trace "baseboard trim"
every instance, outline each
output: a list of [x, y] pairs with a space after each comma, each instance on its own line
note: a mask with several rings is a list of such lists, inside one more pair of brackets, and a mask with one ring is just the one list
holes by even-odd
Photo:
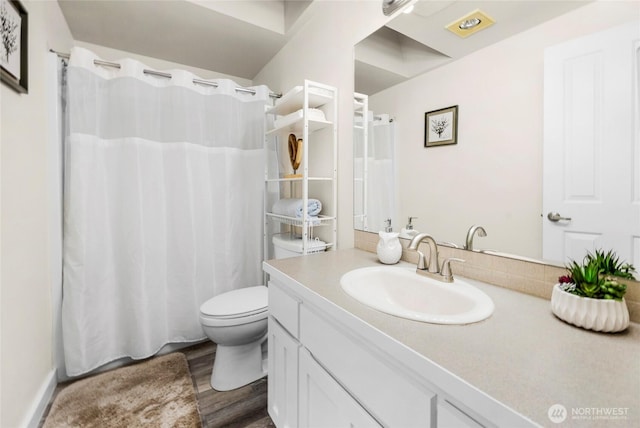
[[32, 404], [21, 425], [22, 427], [33, 428], [37, 428], [52, 397], [57, 385], [57, 369], [52, 369], [48, 374], [41, 386]]

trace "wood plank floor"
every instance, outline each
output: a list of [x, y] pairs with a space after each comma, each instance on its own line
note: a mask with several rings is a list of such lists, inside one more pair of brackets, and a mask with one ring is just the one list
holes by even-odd
[[[267, 412], [267, 380], [264, 378], [246, 386], [232, 391], [222, 392], [213, 390], [209, 383], [216, 347], [214, 343], [208, 341], [177, 351], [184, 353], [188, 361], [192, 379], [197, 395], [199, 410], [204, 428], [218, 428], [222, 427], [237, 428], [268, 428], [275, 427]], [[59, 384], [40, 424], [42, 426], [51, 405], [57, 394], [72, 382]]]
[[211, 371], [215, 354], [215, 344], [210, 341], [182, 350], [187, 358], [197, 394], [200, 412], [204, 428], [224, 427], [245, 428], [266, 428], [275, 427], [267, 412], [267, 379], [263, 378], [244, 387], [232, 391], [222, 392], [213, 390], [210, 385]]

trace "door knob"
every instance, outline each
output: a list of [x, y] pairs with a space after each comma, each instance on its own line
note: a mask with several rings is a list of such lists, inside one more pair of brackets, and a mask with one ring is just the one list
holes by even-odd
[[548, 219], [553, 222], [557, 222], [561, 220], [567, 221], [571, 221], [572, 219], [569, 217], [562, 217], [559, 213], [555, 212], [549, 212], [547, 216]]

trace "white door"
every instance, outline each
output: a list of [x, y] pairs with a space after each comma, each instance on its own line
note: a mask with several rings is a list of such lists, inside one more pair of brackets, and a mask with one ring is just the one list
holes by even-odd
[[639, 118], [640, 54], [640, 21], [577, 39], [545, 50], [544, 101], [543, 235], [543, 259], [564, 262], [570, 259], [581, 261], [587, 251], [612, 249], [623, 259], [640, 267], [640, 122]]

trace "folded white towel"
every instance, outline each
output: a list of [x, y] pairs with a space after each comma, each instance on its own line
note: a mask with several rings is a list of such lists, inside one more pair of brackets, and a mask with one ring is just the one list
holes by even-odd
[[[272, 206], [272, 213], [292, 217], [301, 218], [303, 213], [303, 199], [290, 198], [292, 199], [280, 199]], [[308, 199], [307, 209], [309, 216], [316, 216], [322, 211], [322, 203], [316, 199]]]

